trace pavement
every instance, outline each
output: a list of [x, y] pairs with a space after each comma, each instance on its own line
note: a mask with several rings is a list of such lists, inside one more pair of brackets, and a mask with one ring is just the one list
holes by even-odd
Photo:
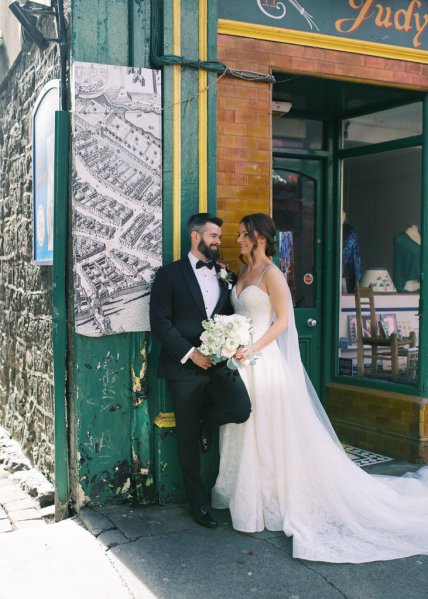
[[[24, 507], [26, 498], [21, 497], [22, 510], [10, 509], [10, 503], [4, 499], [17, 480], [2, 465], [0, 451], [0, 502], [13, 531], [0, 533], [0, 599], [238, 599], [252, 597], [271, 599], [428, 599], [428, 555], [411, 557], [406, 559], [357, 565], [347, 564], [331, 564], [293, 559], [291, 540], [281, 533], [266, 532], [254, 534], [245, 534], [234, 531], [227, 511], [214, 511], [220, 523], [216, 530], [205, 529], [192, 521], [185, 505], [152, 506], [110, 505], [95, 508], [85, 507], [78, 515], [58, 523], [42, 516], [40, 507]], [[366, 467], [369, 472], [398, 475], [417, 467], [395, 460]], [[39, 510], [39, 518], [16, 519], [16, 511]], [[21, 527], [22, 522], [44, 522]]]

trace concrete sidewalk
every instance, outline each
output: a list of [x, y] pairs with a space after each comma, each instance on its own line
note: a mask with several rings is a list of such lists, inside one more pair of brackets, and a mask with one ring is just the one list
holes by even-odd
[[[217, 512], [220, 524], [217, 530], [204, 529], [191, 520], [184, 505], [138, 507], [127, 504], [82, 510], [79, 516], [60, 523], [29, 530], [22, 530], [0, 535], [0, 599], [122, 599], [238, 599], [251, 597], [295, 599], [419, 599], [428, 598], [428, 556], [418, 556], [401, 560], [358, 565], [316, 563], [292, 559], [291, 554], [291, 541], [281, 533], [242, 534], [232, 530], [227, 512]], [[393, 461], [365, 468], [373, 472], [398, 475], [410, 469], [408, 464]]]

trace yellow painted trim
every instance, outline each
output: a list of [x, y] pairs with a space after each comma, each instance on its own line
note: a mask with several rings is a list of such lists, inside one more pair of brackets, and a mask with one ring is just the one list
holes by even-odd
[[159, 412], [154, 421], [155, 426], [159, 428], [175, 428], [176, 426], [175, 416], [174, 412]]
[[[173, 67], [173, 245], [173, 259], [176, 260], [180, 258], [181, 250], [181, 241], [180, 237], [181, 225], [181, 65], [174, 65]], [[181, 13], [180, 0], [174, 0], [173, 11], [173, 54], [180, 55], [181, 51]]]
[[428, 52], [424, 50], [419, 50], [386, 45], [378, 43], [319, 34], [296, 31], [280, 28], [228, 20], [218, 19], [218, 33], [262, 40], [293, 44], [354, 53], [381, 57], [391, 59], [415, 62], [424, 64], [428, 64]]
[[[203, 69], [199, 69], [199, 78], [198, 89], [199, 93], [198, 100], [198, 151], [199, 173], [199, 212], [208, 212], [208, 156], [207, 152], [208, 142], [208, 126], [207, 87], [208, 79], [207, 72]], [[207, 10], [207, 0], [199, 0], [199, 60], [206, 61], [208, 57], [208, 48], [207, 29], [208, 25]]]

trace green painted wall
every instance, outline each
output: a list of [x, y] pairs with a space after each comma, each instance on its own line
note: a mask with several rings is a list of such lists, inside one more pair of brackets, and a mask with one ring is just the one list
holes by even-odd
[[[128, 499], [131, 495], [140, 502], [180, 500], [184, 498], [175, 449], [175, 429], [159, 429], [152, 424], [159, 411], [172, 411], [163, 382], [155, 378], [157, 347], [149, 333], [120, 334], [101, 338], [91, 338], [71, 333], [69, 375], [71, 455], [70, 466], [72, 495], [78, 506], [87, 500], [93, 503], [103, 503]], [[134, 66], [149, 67], [150, 33], [150, 0], [74, 0], [72, 4], [72, 60]], [[198, 74], [196, 70], [182, 69], [182, 124], [182, 225], [192, 213], [198, 211], [198, 100]], [[172, 261], [172, 66], [163, 66], [163, 179], [164, 263]], [[198, 0], [181, 0], [182, 17], [181, 22], [182, 55], [187, 59], [196, 59], [198, 51]], [[214, 85], [209, 96], [209, 171], [212, 176], [209, 183], [209, 206], [215, 210], [215, 202], [216, 94]], [[172, 23], [171, 2], [165, 2], [160, 21], [165, 54], [172, 54]], [[210, 1], [209, 60], [216, 59], [216, 2]], [[215, 473], [217, 456], [213, 455], [206, 463], [207, 478], [211, 481]], [[182, 234], [182, 250], [187, 252], [187, 240]], [[70, 257], [69, 270], [72, 285], [72, 266]], [[210, 83], [216, 75], [209, 75]]]
[[[147, 386], [141, 388], [140, 377], [146, 367], [149, 334], [133, 333], [94, 338], [73, 334], [72, 342], [71, 381], [72, 396], [71, 423], [72, 430], [71, 457], [72, 491], [78, 504], [87, 498], [96, 504], [128, 498], [131, 492], [140, 501], [151, 500], [154, 495], [152, 476], [152, 430]], [[149, 67], [150, 2], [118, 0], [74, 0], [72, 8], [72, 60], [122, 65]]]

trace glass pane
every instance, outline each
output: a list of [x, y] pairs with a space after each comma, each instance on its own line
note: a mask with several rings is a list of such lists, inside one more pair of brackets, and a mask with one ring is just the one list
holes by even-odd
[[321, 121], [298, 119], [286, 117], [276, 117], [274, 114], [272, 120], [273, 142], [273, 149], [278, 150], [287, 148], [308, 149], [323, 149], [323, 122]]
[[344, 149], [395, 140], [422, 134], [422, 102], [412, 104], [381, 111], [353, 118], [343, 121], [343, 145]]
[[273, 174], [273, 217], [278, 231], [280, 267], [287, 276], [287, 280], [293, 297], [294, 305], [298, 307], [314, 307], [314, 273], [314, 250], [316, 182], [307, 176], [288, 170], [276, 169]]
[[[343, 160], [342, 265], [342, 286], [340, 324], [339, 373], [351, 376], [363, 376], [410, 384], [417, 383], [419, 321], [420, 246], [422, 147], [415, 147]], [[360, 315], [356, 295], [357, 282], [362, 289], [371, 287], [374, 292], [371, 311], [369, 298], [364, 297]]]

